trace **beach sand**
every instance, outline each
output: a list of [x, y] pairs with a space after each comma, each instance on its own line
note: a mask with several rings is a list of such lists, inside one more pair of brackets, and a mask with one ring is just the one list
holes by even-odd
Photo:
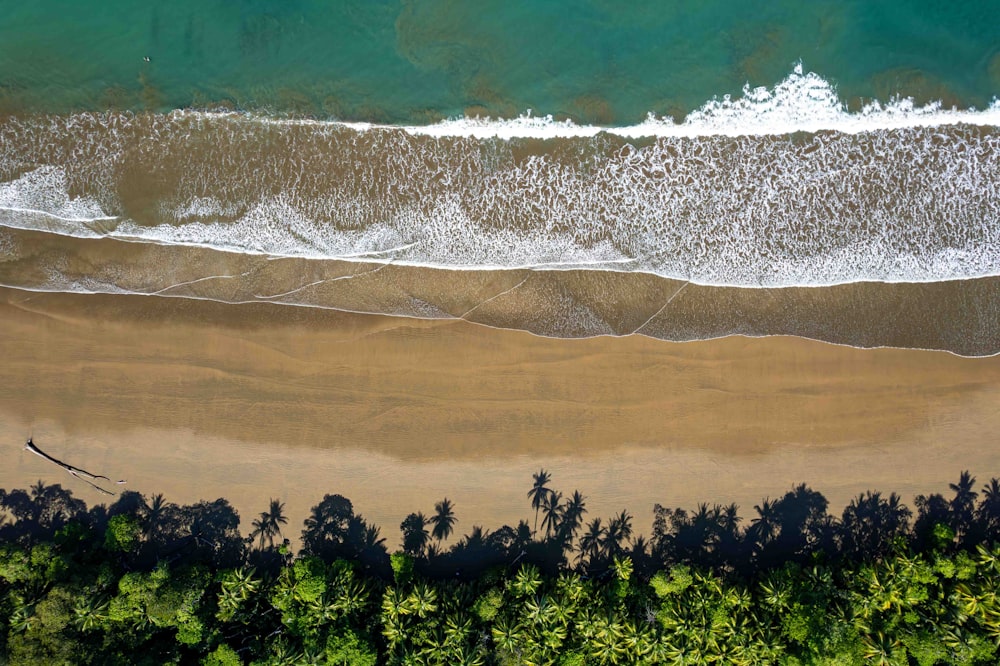
[[909, 504], [916, 493], [942, 491], [967, 468], [982, 481], [1000, 473], [1000, 358], [962, 358], [942, 352], [889, 349], [862, 350], [789, 337], [672, 343], [641, 337], [558, 340], [460, 322], [350, 314], [269, 304], [230, 305], [176, 298], [55, 294], [0, 289], [0, 432], [5, 449], [0, 488], [26, 487], [38, 480], [62, 484], [92, 504], [106, 498], [21, 447], [29, 434], [47, 453], [91, 472], [128, 480], [126, 488], [184, 503], [225, 496], [240, 510], [244, 530], [272, 496], [287, 502], [288, 536], [296, 537], [309, 508], [329, 492], [352, 498], [357, 511], [380, 526], [390, 548], [398, 544], [398, 523], [408, 511], [429, 511], [444, 495], [455, 501], [459, 534], [479, 523], [491, 528], [532, 516], [526, 495], [533, 473], [543, 466], [553, 474], [552, 486], [567, 495], [577, 488], [588, 498], [588, 519], [629, 508], [639, 531], [648, 531], [653, 503], [691, 508], [699, 501], [741, 504], [744, 521], [754, 516], [753, 505], [802, 481], [827, 495], [835, 513], [853, 496], [868, 488], [899, 492]]

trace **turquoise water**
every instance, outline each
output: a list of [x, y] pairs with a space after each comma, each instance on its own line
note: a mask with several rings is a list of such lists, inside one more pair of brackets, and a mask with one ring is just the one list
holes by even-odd
[[896, 94], [953, 105], [985, 107], [1000, 89], [1000, 2], [945, 3], [935, 0], [896, 2], [743, 2], [708, 0], [697, 3], [633, 2], [518, 2], [376, 1], [325, 2], [305, 0], [179, 1], [168, 3], [109, 0], [105, 2], [1, 0], [0, 15], [0, 111], [63, 112], [112, 108], [158, 110], [222, 105], [339, 119], [423, 123], [468, 112], [513, 117], [527, 110], [606, 125], [634, 124], [649, 112], [680, 117], [715, 96], [739, 92], [745, 83], [770, 86], [785, 77], [798, 60], [836, 85], [842, 99], [852, 105], [870, 98], [885, 100]]

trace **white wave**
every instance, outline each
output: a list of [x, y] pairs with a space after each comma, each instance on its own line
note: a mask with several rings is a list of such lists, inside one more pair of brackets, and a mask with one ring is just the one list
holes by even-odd
[[[568, 141], [523, 155], [515, 142], [472, 138], [446, 140], [399, 131], [354, 131], [335, 124], [264, 120], [236, 114], [179, 113], [142, 116], [103, 114], [0, 122], [0, 161], [19, 177], [0, 186], [0, 225], [83, 237], [202, 247], [231, 252], [468, 270], [585, 268], [649, 273], [702, 285], [752, 287], [819, 286], [861, 281], [928, 282], [1000, 275], [1000, 132], [979, 127], [910, 127], [942, 118], [993, 118], [986, 112], [952, 112], [900, 102], [848, 114], [822, 78], [798, 71], [772, 90], [747, 91], [741, 99], [712, 101], [685, 121], [694, 136], [662, 136], [638, 147], [600, 137]], [[137, 173], [154, 175], [154, 214], [142, 209], [135, 220], [110, 215]], [[837, 125], [859, 130], [772, 136], [765, 129]], [[28, 172], [40, 146], [66, 146], [49, 164]], [[542, 130], [572, 126], [531, 118], [520, 124]], [[754, 129], [765, 136], [723, 137], [726, 128]], [[901, 126], [868, 131], [876, 122]], [[19, 151], [6, 148], [26, 136]]]
[[[727, 95], [709, 101], [678, 123], [671, 117], [658, 117], [651, 111], [643, 122], [629, 126], [579, 125], [570, 120], [556, 120], [550, 115], [534, 115], [531, 109], [516, 118], [466, 117], [449, 119], [430, 125], [391, 125], [357, 122], [276, 119], [262, 116], [252, 116], [262, 122], [285, 124], [316, 124], [338, 126], [361, 132], [375, 130], [401, 130], [416, 136], [514, 139], [523, 138], [541, 139], [593, 137], [602, 132], [627, 138], [657, 137], [744, 136], [761, 136], [830, 130], [849, 134], [897, 128], [966, 124], [985, 126], [1000, 126], [1000, 99], [995, 98], [984, 110], [944, 108], [940, 101], [918, 106], [912, 98], [897, 98], [887, 102], [871, 101], [856, 112], [851, 112], [839, 97], [835, 86], [817, 73], [805, 73], [800, 62], [788, 77], [771, 88], [743, 86], [742, 96]], [[183, 112], [225, 117], [232, 112]]]
[[64, 170], [50, 165], [46, 165], [26, 173], [15, 180], [0, 184], [0, 211], [4, 211], [3, 224], [9, 227], [47, 231], [67, 235], [85, 235], [91, 237], [100, 236], [98, 232], [88, 228], [87, 224], [113, 220], [114, 216], [108, 216], [97, 202], [87, 197], [71, 197], [67, 176]]

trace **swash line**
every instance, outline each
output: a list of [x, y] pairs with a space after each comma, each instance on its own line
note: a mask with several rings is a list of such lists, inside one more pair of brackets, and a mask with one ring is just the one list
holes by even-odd
[[528, 276], [527, 276], [514, 286], [499, 293], [481, 302], [459, 316], [459, 319], [464, 319], [475, 310], [488, 303], [516, 289], [522, 285], [532, 276], [530, 272]]
[[325, 283], [356, 278], [366, 275], [376, 273], [392, 264], [392, 259], [374, 269], [348, 275], [318, 280], [313, 282], [285, 292], [271, 295], [266, 295], [254, 294], [254, 297], [266, 300], [287, 296], [301, 291], [310, 287]]
[[[56, 293], [83, 294], [88, 295], [105, 294], [131, 296], [152, 296], [158, 298], [176, 298], [232, 305], [240, 305], [267, 304], [402, 319], [411, 319], [423, 321], [464, 321], [457, 317], [442, 318], [422, 316], [414, 314], [404, 314], [290, 302], [275, 301], [229, 300], [197, 296], [174, 296], [167, 294], [157, 295], [146, 292], [127, 291], [103, 292], [84, 290], [47, 289], [35, 287], [18, 286], [0, 282], [0, 287], [22, 292], [51, 294]], [[793, 333], [767, 333], [761, 334], [737, 333], [723, 333], [702, 338], [678, 340], [648, 336], [652, 339], [677, 344], [690, 344], [734, 337], [749, 339], [764, 339], [772, 337], [785, 337], [806, 340], [834, 346], [861, 350], [898, 349], [946, 353], [959, 358], [967, 358], [971, 359], [1000, 357], [1000, 351], [984, 354], [962, 354], [950, 349], [927, 347], [904, 347], [888, 345], [861, 346]], [[541, 339], [558, 340], [586, 340], [606, 337], [611, 338], [626, 338], [633, 334], [602, 333], [568, 337], [542, 334], [526, 329], [501, 326], [482, 322], [467, 322], [494, 330], [513, 331]]]
[[170, 285], [154, 292], [147, 292], [151, 295], [160, 295], [167, 291], [175, 288], [213, 279], [230, 279], [243, 277], [252, 272], [252, 270], [239, 274], [241, 275], [219, 275], [207, 276], [200, 278]]
[[633, 331], [630, 335], [635, 335], [639, 331], [650, 323], [654, 319], [662, 313], [665, 309], [691, 282], [686, 282], [680, 286], [660, 308], [641, 325]]

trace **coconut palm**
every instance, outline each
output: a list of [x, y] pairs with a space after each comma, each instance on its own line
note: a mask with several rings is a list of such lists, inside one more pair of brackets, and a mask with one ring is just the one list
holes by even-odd
[[599, 557], [604, 547], [606, 531], [602, 524], [602, 520], [598, 517], [591, 521], [588, 525], [586, 532], [581, 536], [578, 547], [579, 553], [578, 561], [582, 563], [585, 559], [589, 561], [593, 561]]
[[583, 516], [587, 511], [585, 504], [585, 497], [578, 491], [574, 491], [573, 495], [567, 502], [563, 510], [562, 517], [559, 527], [560, 536], [565, 544], [569, 544], [583, 523]]
[[529, 596], [534, 594], [539, 588], [543, 584], [543, 580], [537, 567], [533, 565], [526, 565], [521, 567], [510, 583], [510, 588], [517, 596]]
[[963, 471], [957, 484], [949, 484], [949, 488], [956, 494], [949, 504], [952, 521], [952, 527], [960, 538], [968, 533], [973, 524], [975, 500], [978, 495], [973, 489], [976, 479], [967, 471]]
[[256, 519], [252, 522], [253, 530], [250, 538], [259, 537], [259, 549], [263, 551], [264, 545], [264, 541], [267, 540], [269, 547], [273, 547], [274, 538], [280, 535], [281, 531], [280, 526], [287, 523], [287, 518], [284, 514], [284, 503], [272, 498], [268, 510], [260, 514], [258, 519]]
[[550, 491], [543, 501], [541, 508], [543, 512], [542, 521], [542, 525], [547, 540], [553, 532], [555, 532], [560, 522], [563, 511], [563, 507], [561, 506], [562, 494], [558, 492], [552, 492]]
[[491, 631], [494, 644], [501, 655], [513, 655], [517, 653], [522, 640], [522, 627], [518, 624], [505, 618], [500, 618], [493, 626]]
[[241, 567], [224, 574], [221, 581], [220, 592], [218, 598], [219, 618], [229, 621], [244, 602], [260, 588], [261, 580], [255, 577], [255, 570], [251, 568], [245, 568]]
[[430, 614], [435, 612], [438, 608], [436, 589], [426, 584], [421, 583], [414, 587], [404, 601], [400, 609], [401, 614], [412, 614], [419, 618], [423, 618]]
[[159, 530], [165, 514], [167, 510], [167, 503], [162, 493], [158, 493], [152, 497], [150, 501], [146, 503], [142, 514], [142, 518], [144, 535], [148, 538], [154, 537]]
[[1000, 480], [992, 478], [982, 491], [982, 499], [977, 509], [976, 515], [978, 527], [981, 531], [981, 537], [986, 541], [996, 541], [1000, 535]]
[[86, 632], [98, 628], [107, 617], [107, 612], [110, 601], [95, 594], [88, 594], [78, 597], [73, 610], [73, 624], [78, 630]]
[[538, 513], [544, 500], [552, 491], [546, 486], [551, 480], [551, 475], [542, 468], [539, 472], [533, 475], [534, 482], [532, 488], [527, 494], [531, 501], [531, 506], [536, 512], [534, 529], [533, 530], [533, 535], [537, 532], [538, 520]]
[[433, 526], [432, 531], [432, 536], [439, 541], [446, 540], [453, 531], [453, 527], [457, 520], [454, 514], [454, 508], [452, 502], [445, 497], [443, 500], [435, 504], [435, 515], [430, 518], [430, 522]]
[[759, 516], [753, 519], [746, 535], [747, 541], [752, 542], [757, 552], [761, 550], [774, 539], [778, 530], [778, 524], [777, 501], [767, 498], [759, 505], [753, 506]]
[[605, 554], [611, 556], [620, 555], [624, 550], [624, 545], [631, 539], [632, 533], [632, 516], [624, 510], [618, 515], [613, 517], [608, 524], [605, 542]]
[[422, 554], [427, 546], [430, 536], [426, 528], [429, 520], [420, 512], [410, 514], [401, 522], [400, 527], [403, 537], [403, 551], [411, 555], [418, 556]]

